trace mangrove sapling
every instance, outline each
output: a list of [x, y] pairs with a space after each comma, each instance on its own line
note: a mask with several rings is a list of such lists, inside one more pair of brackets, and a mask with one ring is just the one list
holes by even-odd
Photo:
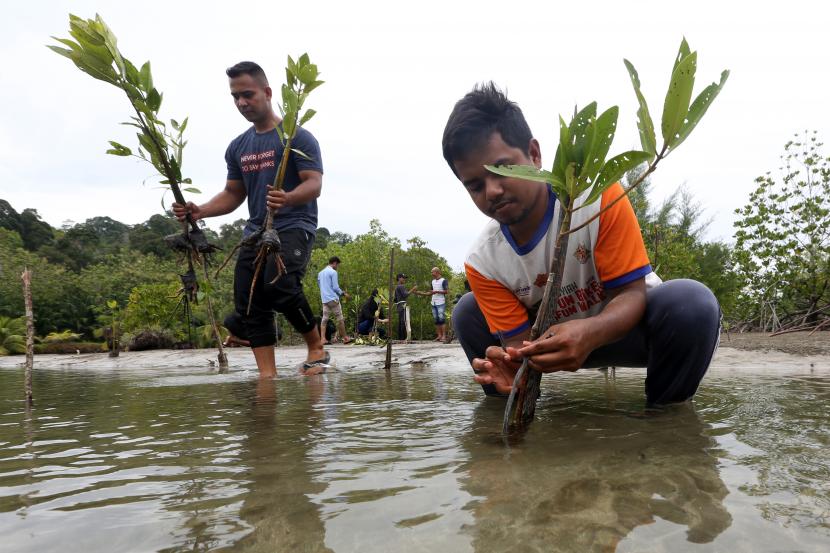
[[[291, 154], [309, 158], [305, 153], [291, 146], [299, 127], [309, 121], [317, 111], [308, 108], [300, 117], [300, 113], [309, 93], [324, 83], [318, 80], [319, 73], [316, 65], [311, 63], [308, 54], [304, 53], [295, 61], [288, 55], [285, 71], [287, 82], [282, 85], [279, 107], [282, 122], [274, 124], [282, 145], [283, 150], [272, 187], [276, 190], [282, 190]], [[217, 275], [239, 247], [252, 247], [258, 251], [254, 261], [255, 269], [250, 290], [246, 314], [249, 313], [256, 283], [267, 259], [272, 255], [276, 268], [276, 275], [269, 284], [276, 282], [285, 272], [285, 266], [281, 256], [281, 243], [277, 230], [273, 227], [276, 211], [268, 207], [264, 224], [240, 242], [217, 270]]]
[[[182, 177], [182, 153], [187, 142], [182, 138], [188, 122], [187, 117], [180, 123], [175, 120], [169, 121], [172, 130], [157, 116], [164, 96], [154, 86], [149, 60], [138, 68], [119, 51], [116, 37], [100, 16], [85, 20], [70, 14], [70, 34], [74, 39], [52, 37], [58, 42], [70, 48], [49, 45], [50, 49], [69, 59], [80, 69], [94, 78], [108, 83], [122, 90], [126, 95], [135, 113], [125, 124], [137, 128], [138, 154], [134, 154], [131, 149], [115, 141], [109, 141], [111, 147], [106, 153], [118, 156], [133, 156], [150, 163], [163, 178], [159, 182], [171, 190], [176, 202], [184, 205], [185, 201], [180, 184], [192, 184], [191, 179]], [[219, 248], [208, 242], [205, 235], [188, 213], [182, 232], [165, 237], [165, 241], [170, 248], [184, 255], [189, 269], [180, 277], [182, 284], [181, 292], [184, 303], [195, 303], [199, 296], [199, 284], [193, 263], [201, 265], [208, 280], [209, 255]], [[207, 311], [214, 329], [214, 336], [219, 352], [218, 356], [220, 371], [226, 370], [228, 366], [209, 296], [207, 300]], [[198, 189], [189, 186], [185, 191], [199, 193]]]
[[107, 300], [107, 306], [110, 311], [111, 327], [111, 347], [109, 353], [109, 357], [118, 357], [120, 352], [120, 337], [118, 304], [116, 300]]
[[[638, 102], [637, 123], [642, 149], [624, 152], [605, 161], [616, 131], [618, 107], [614, 106], [597, 116], [597, 105], [594, 101], [576, 113], [568, 125], [560, 116], [560, 140], [551, 172], [531, 166], [485, 166], [489, 171], [504, 176], [548, 183], [558, 198], [559, 208], [558, 230], [544, 292], [530, 335], [530, 340], [536, 340], [556, 322], [556, 312], [568, 249], [568, 237], [590, 223], [640, 185], [657, 167], [660, 162], [686, 139], [701, 119], [727, 80], [730, 71], [723, 71], [719, 82], [710, 84], [691, 102], [698, 52], [692, 52], [684, 38], [676, 57], [664, 103], [661, 125], [663, 142], [658, 152], [654, 127], [646, 101], [640, 89], [639, 77], [634, 67], [628, 60], [624, 60]], [[529, 369], [526, 357], [516, 374], [505, 411], [503, 431], [521, 430], [532, 420], [540, 390], [541, 372]], [[641, 163], [647, 163], [647, 167], [621, 194], [592, 216], [572, 227], [573, 213], [596, 202], [608, 188], [619, 181], [623, 175]]]

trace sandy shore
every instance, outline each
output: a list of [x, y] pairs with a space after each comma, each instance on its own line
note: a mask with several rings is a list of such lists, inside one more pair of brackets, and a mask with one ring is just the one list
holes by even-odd
[[[818, 332], [811, 336], [807, 333], [796, 333], [773, 337], [760, 333], [724, 334], [710, 370], [757, 370], [764, 371], [787, 370], [830, 370], [830, 332]], [[35, 365], [46, 368], [74, 368], [86, 370], [125, 369], [191, 369], [195, 367], [215, 367], [216, 350], [203, 349], [199, 350], [163, 350], [122, 353], [118, 358], [110, 358], [104, 353], [71, 355], [36, 355]], [[393, 359], [398, 366], [416, 365], [422, 363], [441, 363], [449, 369], [466, 370], [468, 366], [463, 352], [457, 343], [446, 345], [433, 342], [421, 342], [410, 344], [394, 344]], [[336, 346], [328, 346], [338, 366], [342, 368], [382, 368], [386, 348], [369, 346]], [[286, 368], [294, 367], [304, 360], [305, 349], [299, 345], [278, 348], [278, 365], [283, 375]], [[249, 348], [227, 348], [231, 370], [252, 369], [256, 366]], [[0, 368], [20, 367], [25, 358], [18, 356], [0, 357]]]

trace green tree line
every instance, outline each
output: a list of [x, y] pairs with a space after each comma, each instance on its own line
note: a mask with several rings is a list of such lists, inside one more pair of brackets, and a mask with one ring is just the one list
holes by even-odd
[[[733, 328], [773, 331], [792, 329], [830, 329], [830, 159], [822, 153], [823, 146], [815, 132], [803, 132], [785, 144], [778, 171], [759, 176], [745, 205], [736, 210], [735, 243], [705, 240], [704, 234], [709, 222], [704, 209], [688, 188], [682, 187], [658, 205], [650, 201], [648, 181], [630, 195], [652, 265], [662, 279], [695, 278], [710, 287], [720, 301], [726, 322]], [[178, 299], [180, 260], [164, 244], [163, 237], [181, 230], [170, 214], [155, 214], [141, 224], [128, 225], [104, 216], [54, 229], [31, 207], [18, 212], [6, 201], [0, 199], [0, 354], [19, 352], [23, 302], [20, 279], [24, 266], [31, 268], [37, 334], [42, 337], [78, 336], [84, 341], [101, 341], [103, 332], [117, 318], [129, 338], [149, 330], [166, 337], [166, 344], [209, 345], [206, 313], [200, 304], [187, 314]], [[403, 272], [421, 291], [430, 289], [430, 269], [437, 265], [450, 283], [450, 307], [464, 290], [464, 273], [453, 273], [446, 260], [417, 236], [403, 242], [385, 231], [377, 220], [371, 220], [367, 232], [354, 236], [320, 227], [303, 284], [313, 309], [319, 316], [320, 308], [317, 274], [335, 254], [342, 260], [338, 275], [342, 287], [352, 295], [343, 303], [348, 332], [354, 332], [359, 307], [376, 287], [384, 298], [388, 294], [390, 252], [396, 250], [394, 273]], [[212, 261], [216, 267], [240, 239], [245, 222], [241, 219], [215, 230], [205, 229], [208, 239], [222, 248]], [[221, 319], [233, 311], [233, 270], [225, 270], [212, 282], [210, 291]], [[427, 297], [411, 297], [413, 338], [428, 339], [435, 335]], [[291, 339], [291, 327], [281, 324], [284, 333]], [[625, 177], [630, 180], [637, 179], [636, 169]]]

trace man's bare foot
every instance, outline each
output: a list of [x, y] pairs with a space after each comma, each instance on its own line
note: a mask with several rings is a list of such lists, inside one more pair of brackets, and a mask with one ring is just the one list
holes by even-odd
[[321, 365], [316, 365], [306, 369], [301, 369], [301, 374], [308, 377], [317, 375], [325, 373], [328, 367]]

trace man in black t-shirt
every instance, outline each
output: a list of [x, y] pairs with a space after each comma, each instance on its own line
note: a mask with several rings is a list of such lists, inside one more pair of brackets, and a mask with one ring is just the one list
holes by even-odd
[[234, 297], [237, 312], [241, 314], [246, 336], [250, 343], [261, 377], [268, 378], [276, 376], [274, 311], [281, 312], [295, 329], [302, 334], [308, 349], [304, 366], [306, 374], [319, 373], [321, 364], [328, 360], [316, 326], [314, 316], [302, 289], [302, 281], [310, 256], [317, 228], [317, 198], [320, 194], [322, 185], [322, 163], [318, 142], [308, 131], [299, 127], [291, 147], [303, 152], [307, 157], [290, 153], [283, 188], [277, 191], [271, 187], [284, 150], [275, 127], [282, 122], [271, 105], [272, 92], [263, 69], [256, 63], [245, 61], [227, 69], [231, 93], [238, 111], [254, 125], [230, 143], [225, 155], [228, 171], [225, 189], [200, 206], [189, 201], [185, 207], [174, 202], [173, 211], [180, 220], [184, 220], [188, 211], [194, 220], [231, 213], [247, 199], [250, 217], [243, 233], [247, 237], [263, 224], [268, 207], [278, 211], [274, 219], [274, 227], [279, 233], [286, 272], [272, 285], [268, 284], [275, 277], [275, 261], [270, 258], [264, 262], [262, 272], [257, 279], [249, 315], [244, 315], [247, 311], [256, 254], [255, 248], [244, 247], [240, 249], [234, 276]]
[[407, 299], [410, 294], [416, 290], [417, 285], [413, 286], [407, 290], [406, 285], [407, 276], [400, 272], [397, 276], [397, 285], [394, 294], [394, 302], [398, 316], [397, 321], [397, 332], [399, 340], [405, 340], [409, 341], [410, 337], [409, 324], [409, 314], [407, 304]]

